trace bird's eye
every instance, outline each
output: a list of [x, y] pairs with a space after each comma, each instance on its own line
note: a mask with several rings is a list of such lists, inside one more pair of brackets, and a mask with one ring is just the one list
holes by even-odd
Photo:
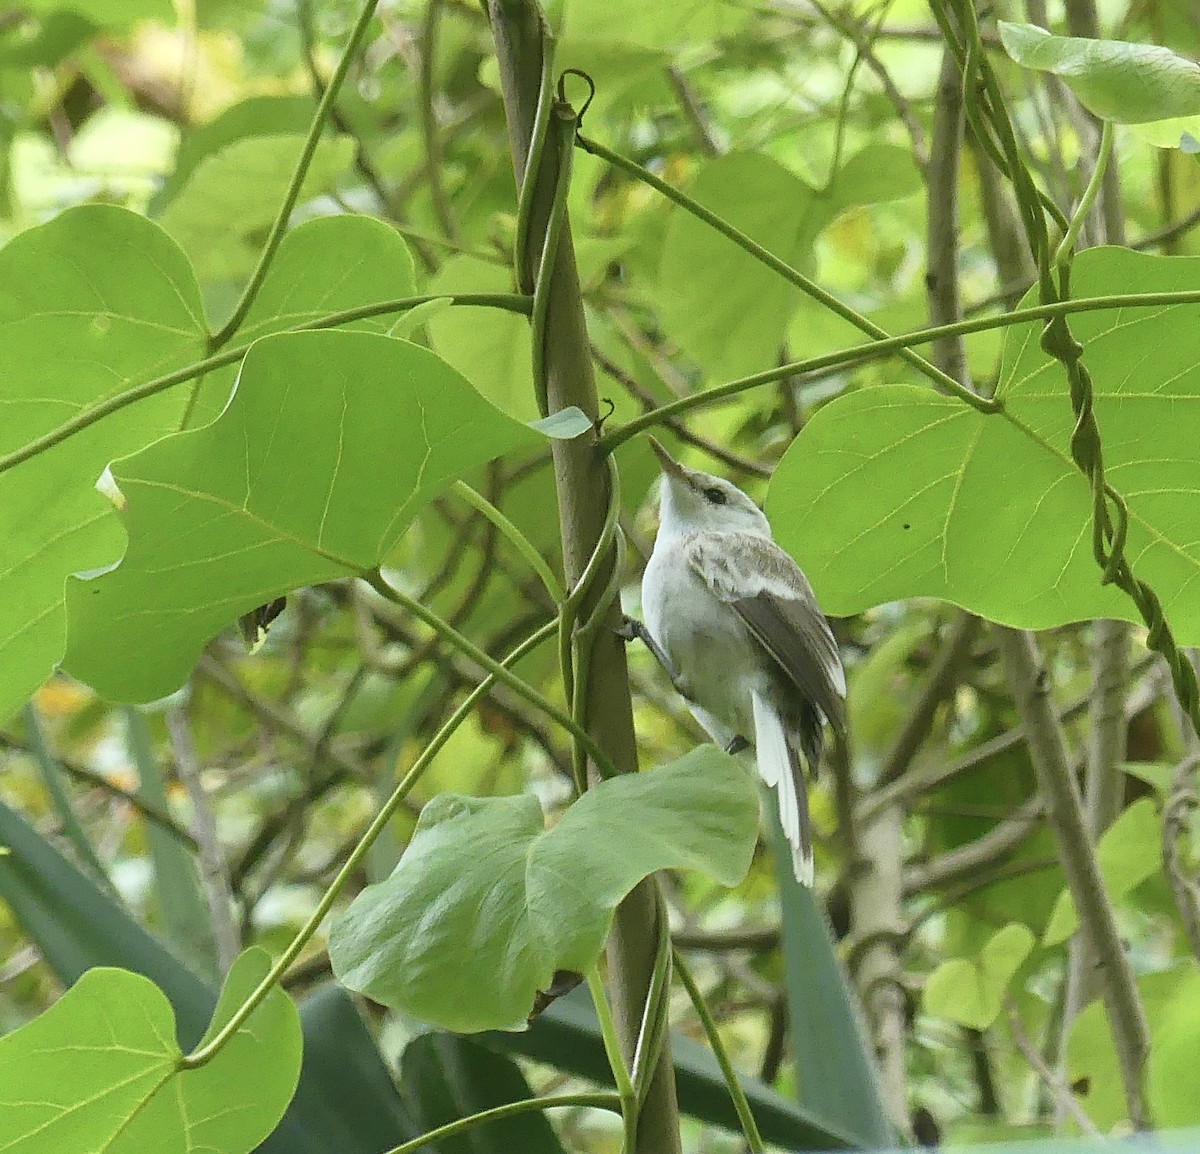
[[715, 505], [722, 505], [726, 503], [727, 499], [727, 494], [720, 488], [714, 486], [706, 488], [702, 491], [706, 499], [711, 503]]

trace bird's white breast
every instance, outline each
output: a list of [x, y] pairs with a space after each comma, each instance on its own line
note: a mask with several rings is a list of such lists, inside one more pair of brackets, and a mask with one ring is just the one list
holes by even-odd
[[734, 611], [714, 595], [689, 564], [682, 550], [688, 539], [683, 537], [667, 542], [658, 541], [644, 573], [642, 590], [645, 624], [682, 678], [679, 687], [696, 707], [696, 717], [719, 743], [725, 745], [736, 734], [753, 741], [752, 683], [762, 663], [762, 651]]

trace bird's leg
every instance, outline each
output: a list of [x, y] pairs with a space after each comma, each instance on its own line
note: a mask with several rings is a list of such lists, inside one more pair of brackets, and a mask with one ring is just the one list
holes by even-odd
[[728, 743], [725, 747], [725, 752], [731, 755], [735, 755], [749, 748], [750, 744], [746, 738], [740, 734], [736, 734]]
[[681, 676], [670, 659], [652, 636], [643, 622], [636, 618], [625, 615], [621, 625], [616, 631], [617, 635], [627, 641], [639, 639], [644, 643], [667, 674], [676, 690], [686, 696]]

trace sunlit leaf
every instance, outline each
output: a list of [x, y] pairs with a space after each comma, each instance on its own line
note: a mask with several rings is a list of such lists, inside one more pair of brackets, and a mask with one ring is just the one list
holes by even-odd
[[122, 700], [151, 700], [174, 690], [186, 677], [205, 642], [240, 615], [297, 587], [361, 573], [378, 566], [418, 509], [462, 472], [517, 445], [537, 443], [538, 434], [494, 409], [436, 355], [409, 343], [369, 333], [321, 331], [268, 336], [251, 347], [236, 391], [220, 418], [208, 427], [173, 436], [113, 465], [112, 474], [127, 503], [122, 515], [131, 541], [120, 567], [93, 580], [73, 582], [69, 592], [70, 631], [66, 667], [105, 695]]
[[[187, 182], [162, 213], [159, 221], [189, 255], [201, 280], [233, 280], [246, 274], [253, 265], [292, 176], [303, 145], [302, 136], [290, 134], [237, 139], [200, 161]], [[301, 201], [331, 189], [350, 164], [356, 148], [353, 141], [344, 137], [330, 137], [319, 142], [301, 189]]]
[[[848, 393], [819, 410], [781, 460], [766, 502], [780, 542], [801, 562], [828, 613], [847, 616], [879, 603], [920, 595], [941, 597], [1003, 624], [1036, 630], [1088, 618], [1140, 619], [1131, 602], [1113, 586], [1103, 586], [1090, 548], [1091, 493], [1068, 451], [1074, 419], [1063, 369], [1038, 348], [1039, 324], [1009, 329], [998, 393], [1004, 412], [986, 415], [955, 399], [921, 387], [884, 386]], [[1130, 522], [1126, 555], [1161, 596], [1168, 618], [1185, 644], [1200, 643], [1200, 545], [1195, 480], [1200, 471], [1200, 329], [1193, 322], [1195, 306], [1176, 305], [1080, 313], [1070, 319], [1092, 375], [1108, 480], [1128, 499]], [[1078, 296], [1194, 289], [1200, 285], [1200, 259], [1154, 257], [1118, 249], [1094, 249], [1077, 257], [1071, 285]]]
[[[5, 327], [0, 349], [0, 452], [14, 451], [136, 383], [190, 363], [204, 356], [207, 328], [195, 278], [182, 253], [158, 227], [132, 213], [111, 206], [89, 206], [68, 211], [47, 224], [20, 235], [0, 252], [0, 323]], [[109, 566], [121, 556], [121, 531], [109, 503], [93, 487], [110, 459], [133, 451], [178, 428], [188, 400], [177, 388], [116, 412], [72, 438], [0, 475], [0, 717], [8, 717], [51, 671], [64, 649], [63, 583], [70, 573]]]
[[1055, 36], [1034, 25], [1001, 22], [998, 26], [1005, 49], [1018, 64], [1031, 69], [1047, 71], [1061, 78], [1090, 111], [1105, 119], [1120, 123], [1139, 123], [1200, 114], [1200, 65], [1161, 47], [1120, 41]]
[[[663, 249], [658, 288], [660, 315], [668, 334], [716, 377], [733, 377], [763, 368], [776, 359], [800, 291], [706, 224], [678, 207], [671, 214]], [[706, 162], [688, 193], [787, 262], [802, 267], [811, 262], [811, 244], [830, 210], [805, 183], [767, 156], [750, 153], [734, 153]]]
[[[301, 1027], [294, 1005], [282, 990], [275, 989], [221, 1051], [204, 1067], [182, 1070], [173, 1010], [165, 995], [148, 979], [125, 970], [97, 969], [88, 971], [57, 1003], [28, 1025], [0, 1039], [0, 1147], [28, 1154], [57, 1154], [85, 1149], [103, 1154], [246, 1154], [267, 1136], [281, 1118], [296, 1087], [301, 1061]], [[245, 952], [230, 970], [209, 1033], [227, 1020], [269, 969], [269, 955], [257, 949]]]
[[664, 767], [611, 779], [591, 789], [548, 831], [536, 797], [474, 798], [443, 794], [425, 806], [410, 846], [390, 878], [363, 891], [332, 928], [329, 950], [335, 973], [345, 985], [422, 1020], [460, 1032], [522, 1028], [538, 991], [549, 989], [556, 971], [584, 972], [593, 965], [608, 934], [615, 907], [642, 878], [661, 868], [696, 868], [728, 886], [738, 883], [748, 869], [758, 829], [755, 787], [734, 759], [707, 745]]

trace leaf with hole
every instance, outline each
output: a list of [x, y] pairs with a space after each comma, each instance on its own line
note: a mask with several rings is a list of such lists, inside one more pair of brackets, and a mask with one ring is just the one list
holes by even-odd
[[697, 868], [724, 885], [736, 885], [748, 870], [757, 835], [757, 796], [749, 777], [731, 757], [708, 745], [647, 773], [624, 775], [592, 787], [549, 831], [535, 797], [473, 798], [442, 794], [426, 805], [408, 849], [390, 878], [364, 890], [332, 927], [329, 951], [335, 974], [348, 987], [424, 1021], [458, 1032], [522, 1028], [539, 991], [549, 989], [557, 970], [583, 972], [594, 964], [606, 939], [616, 906], [641, 879], [662, 868]]
[[295, 588], [362, 573], [380, 564], [418, 509], [461, 473], [514, 447], [537, 444], [540, 435], [494, 408], [432, 352], [406, 342], [368, 333], [315, 331], [269, 336], [255, 343], [245, 359], [236, 391], [219, 419], [204, 428], [175, 435], [113, 465], [112, 476], [126, 504], [122, 514], [131, 542], [121, 565], [97, 578], [70, 583], [67, 669], [113, 699], [147, 701], [174, 691], [185, 679], [205, 643], [238, 616]]
[[[1074, 420], [1064, 370], [1038, 347], [1039, 323], [1008, 329], [997, 392], [1004, 411], [988, 414], [926, 388], [884, 385], [846, 394], [820, 409], [787, 451], [772, 480], [766, 504], [780, 543], [801, 562], [828, 613], [847, 616], [878, 604], [913, 596], [938, 596], [1002, 624], [1038, 630], [1090, 618], [1140, 619], [1131, 601], [1113, 586], [1103, 586], [1091, 550], [1091, 487], [1070, 456], [1069, 442]], [[1200, 500], [1200, 330], [1198, 305], [1161, 305], [1075, 314], [1070, 323], [1091, 373], [1108, 480], [1128, 501], [1130, 524], [1125, 553], [1140, 577], [1153, 585], [1182, 644], [1200, 644]], [[1200, 288], [1200, 259], [1153, 256], [1113, 248], [1086, 250], [1075, 261], [1072, 283], [1077, 297]]]
[[[51, 1154], [84, 1149], [104, 1154], [247, 1154], [275, 1128], [293, 1095], [300, 1069], [302, 1041], [298, 1013], [283, 990], [274, 990], [208, 1065], [183, 1070], [172, 1007], [159, 987], [140, 975], [117, 969], [89, 969], [62, 998], [33, 1022], [0, 1039], [0, 1149], [20, 1149], [23, 1154]], [[229, 972], [209, 1033], [227, 1020], [270, 969], [267, 953], [255, 948], [241, 955]]]
[[1059, 77], [1093, 114], [1116, 123], [1133, 124], [1200, 115], [1200, 65], [1162, 47], [1121, 41], [1054, 36], [1035, 25], [1001, 22], [999, 26], [1002, 42], [1010, 57], [1025, 68], [1049, 72]]

